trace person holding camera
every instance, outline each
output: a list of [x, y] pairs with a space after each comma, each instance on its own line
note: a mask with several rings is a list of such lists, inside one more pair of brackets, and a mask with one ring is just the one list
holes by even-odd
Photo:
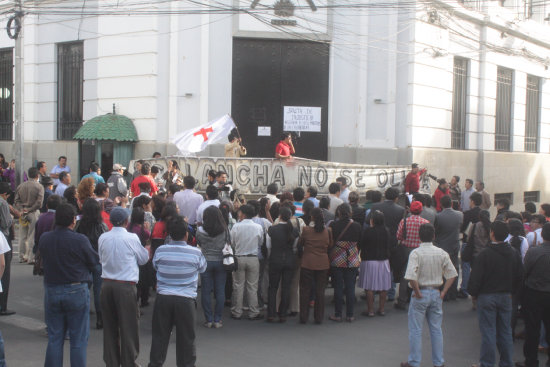
[[230, 200], [230, 194], [233, 190], [233, 189], [231, 185], [227, 180], [227, 173], [222, 171], [218, 171], [216, 175], [216, 183], [214, 183], [214, 186], [217, 187], [219, 194], [220, 201], [226, 200]]

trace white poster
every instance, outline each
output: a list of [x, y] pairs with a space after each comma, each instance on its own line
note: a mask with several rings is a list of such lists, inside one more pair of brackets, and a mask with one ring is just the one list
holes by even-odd
[[269, 126], [258, 126], [258, 136], [271, 136], [271, 127]]
[[321, 107], [288, 106], [284, 106], [284, 123], [283, 130], [286, 131], [309, 132], [321, 132]]

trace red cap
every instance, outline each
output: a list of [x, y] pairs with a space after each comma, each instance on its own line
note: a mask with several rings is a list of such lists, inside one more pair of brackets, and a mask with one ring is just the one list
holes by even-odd
[[410, 209], [411, 213], [416, 214], [418, 214], [422, 212], [423, 207], [421, 202], [419, 201], [413, 201], [411, 204]]

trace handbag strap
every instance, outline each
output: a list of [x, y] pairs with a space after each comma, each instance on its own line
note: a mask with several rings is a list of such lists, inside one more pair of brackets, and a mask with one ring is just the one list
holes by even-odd
[[337, 243], [340, 239], [341, 239], [353, 222], [354, 221], [350, 219], [350, 220], [346, 226], [340, 234], [336, 240]]

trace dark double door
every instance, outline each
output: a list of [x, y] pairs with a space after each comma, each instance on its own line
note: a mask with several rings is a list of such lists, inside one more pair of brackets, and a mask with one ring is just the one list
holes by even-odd
[[[283, 131], [284, 106], [321, 107], [321, 132], [301, 132], [296, 144], [296, 156], [326, 161], [328, 149], [328, 103], [329, 81], [329, 44], [316, 42], [235, 38], [233, 42], [232, 99], [232, 116], [239, 128], [244, 144], [247, 148], [249, 157], [273, 157], [275, 148]], [[258, 127], [270, 127], [270, 136], [258, 136]]]

